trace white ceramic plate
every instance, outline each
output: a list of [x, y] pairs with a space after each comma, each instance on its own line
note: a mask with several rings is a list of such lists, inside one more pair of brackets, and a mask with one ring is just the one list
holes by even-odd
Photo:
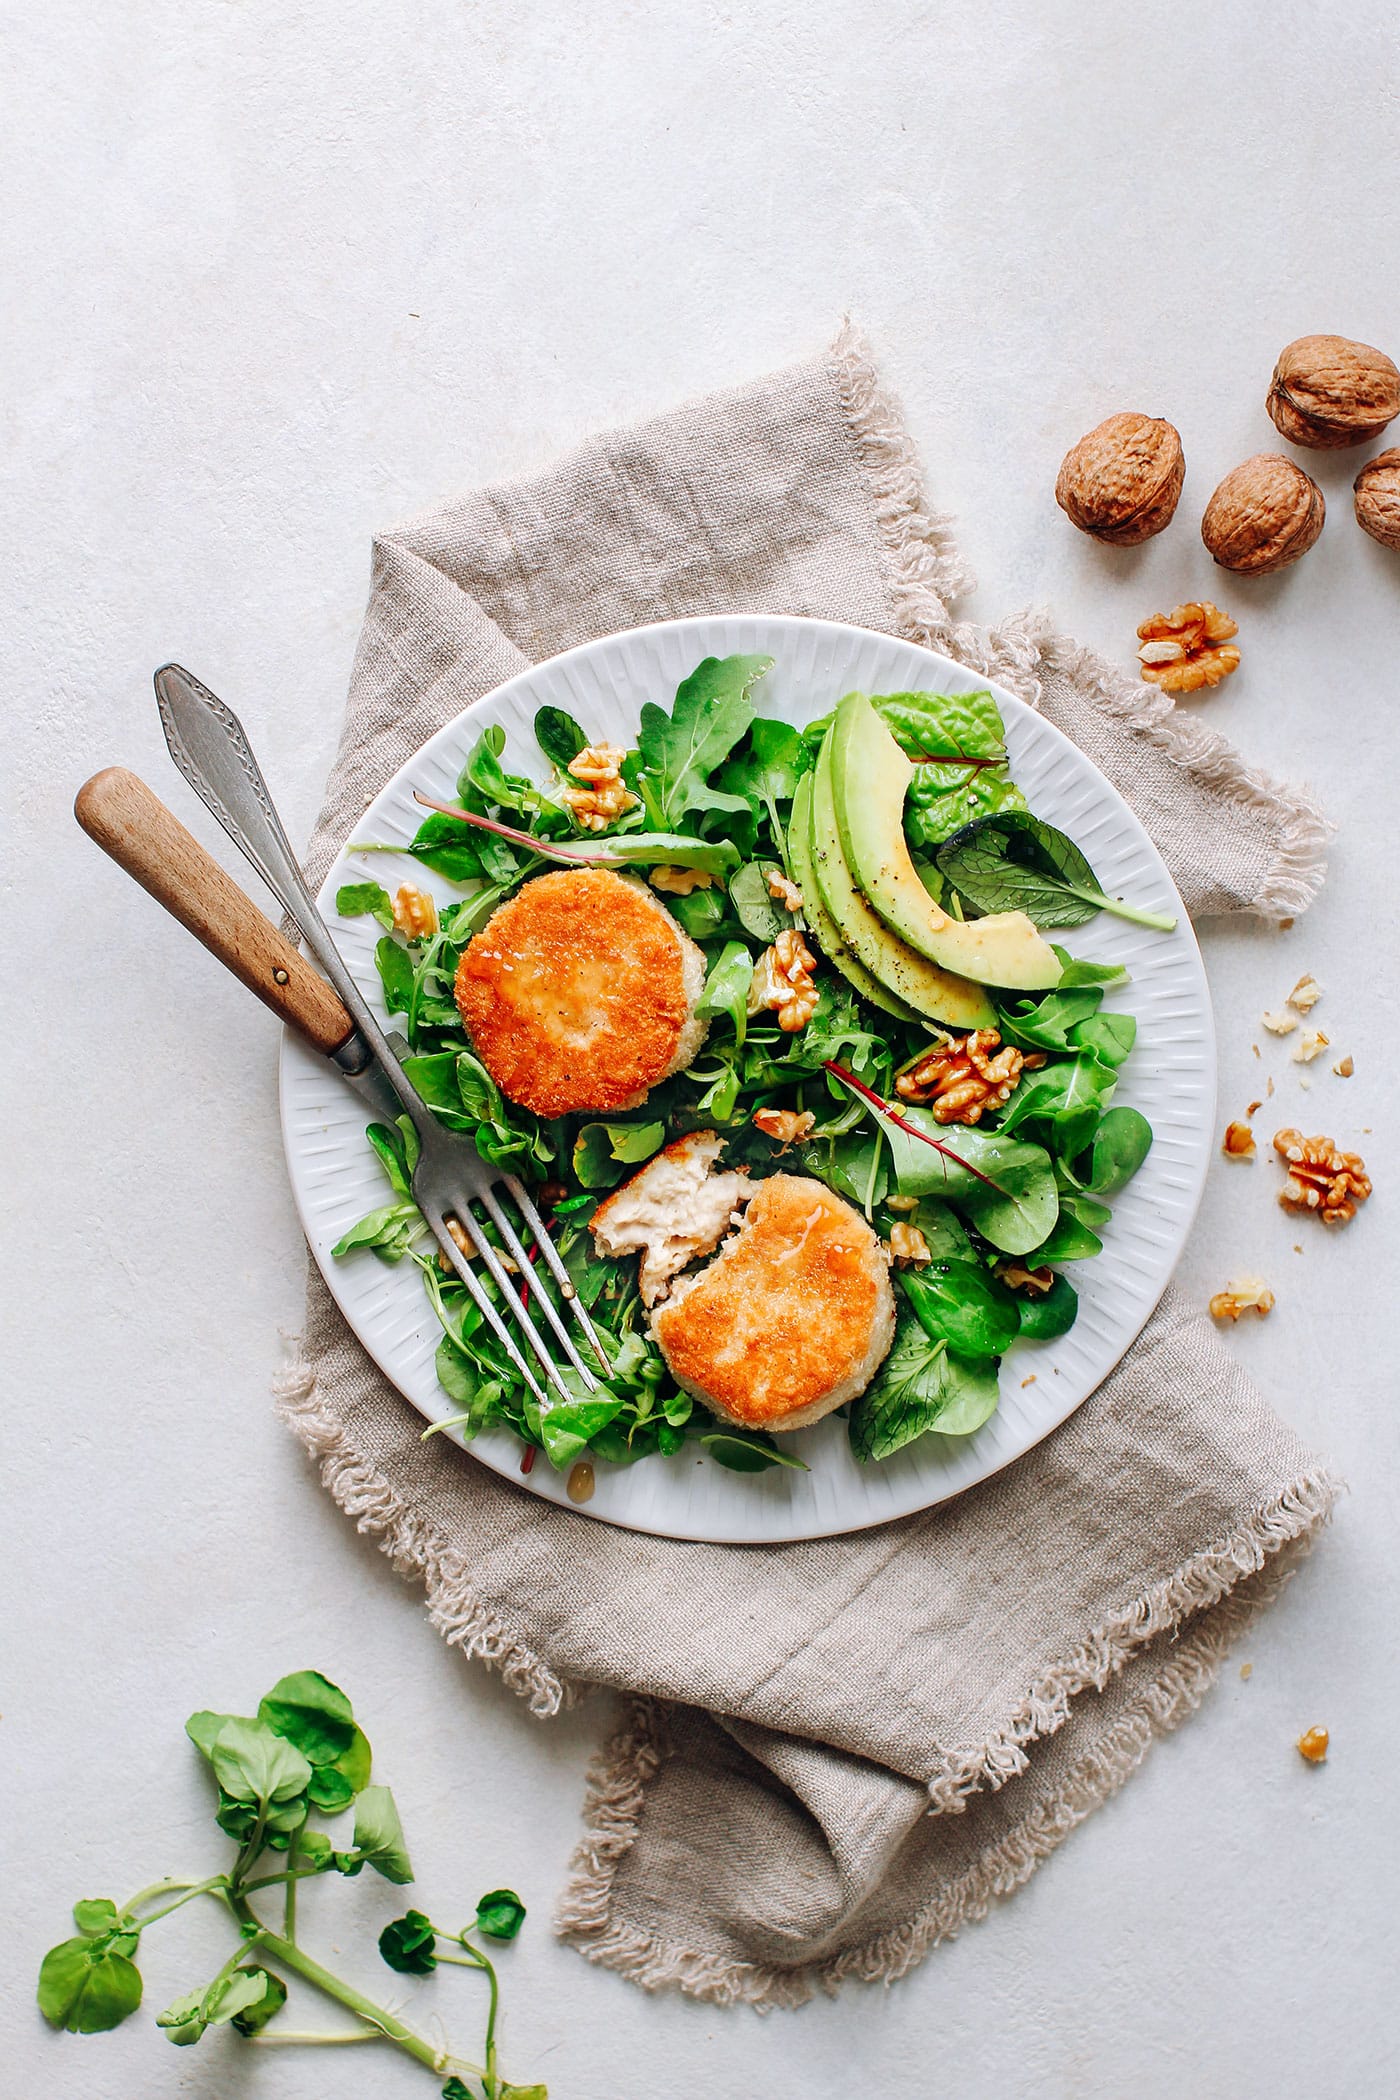
[[[751, 1544], [837, 1534], [897, 1518], [952, 1496], [1020, 1457], [1063, 1421], [1097, 1387], [1139, 1333], [1162, 1293], [1192, 1224], [1205, 1176], [1214, 1121], [1214, 1037], [1207, 985], [1196, 941], [1164, 864], [1122, 797], [1062, 734], [1009, 693], [998, 690], [1014, 775], [1036, 812], [1064, 828], [1086, 852], [1107, 891], [1179, 917], [1174, 934], [1152, 933], [1104, 914], [1062, 938], [1081, 956], [1125, 963], [1133, 981], [1105, 1001], [1135, 1013], [1140, 1029], [1115, 1099], [1140, 1108], [1156, 1132], [1148, 1162], [1115, 1202], [1101, 1255], [1071, 1268], [1081, 1307], [1075, 1327], [1054, 1342], [1016, 1344], [1002, 1361], [999, 1411], [970, 1439], [927, 1437], [882, 1464], [860, 1466], [850, 1454], [844, 1420], [830, 1418], [790, 1439], [811, 1470], [735, 1475], [691, 1446], [620, 1469], [600, 1463], [589, 1516], [660, 1535]], [[733, 616], [666, 622], [587, 644], [523, 673], [474, 705], [430, 740], [374, 800], [352, 836], [394, 843], [409, 841], [423, 816], [413, 791], [450, 799], [466, 752], [489, 722], [506, 728], [508, 763], [543, 779], [549, 770], [533, 742], [533, 715], [545, 703], [567, 709], [595, 736], [630, 745], [644, 700], [671, 706], [677, 686], [706, 655], [769, 653], [776, 663], [755, 694], [760, 713], [802, 724], [828, 711], [845, 691], [977, 690], [988, 682], [932, 652], [872, 631], [800, 618]], [[433, 1357], [441, 1334], [413, 1264], [386, 1267], [368, 1252], [332, 1262], [329, 1249], [355, 1220], [387, 1199], [381, 1171], [363, 1136], [365, 1106], [330, 1066], [288, 1034], [280, 1064], [283, 1130], [293, 1191], [312, 1251], [341, 1310], [377, 1365], [424, 1416], [437, 1421], [456, 1411], [436, 1381]], [[382, 1012], [373, 948], [381, 930], [372, 919], [339, 920], [333, 901], [340, 883], [373, 874], [390, 887], [404, 878], [402, 859], [341, 853], [318, 900], [366, 997]], [[525, 1478], [516, 1437], [491, 1431], [470, 1446], [478, 1460], [553, 1502], [564, 1501], [564, 1482], [541, 1456]], [[462, 893], [415, 863], [414, 878], [446, 901]]]

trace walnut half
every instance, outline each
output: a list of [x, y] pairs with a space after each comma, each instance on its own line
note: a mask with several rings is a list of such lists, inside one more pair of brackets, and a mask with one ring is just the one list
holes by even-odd
[[1034, 1069], [1046, 1061], [1037, 1053], [1026, 1055], [1013, 1046], [1001, 1047], [1001, 1037], [996, 1029], [982, 1029], [943, 1045], [908, 1068], [896, 1080], [896, 1093], [907, 1102], [930, 1106], [936, 1122], [975, 1125], [985, 1112], [1005, 1105], [1025, 1069]]
[[1218, 686], [1240, 665], [1239, 649], [1225, 645], [1238, 631], [1235, 621], [1209, 601], [1194, 601], [1175, 607], [1170, 613], [1155, 616], [1139, 625], [1141, 677], [1168, 692], [1188, 692]]
[[1328, 1224], [1344, 1224], [1355, 1216], [1357, 1207], [1373, 1192], [1361, 1156], [1340, 1151], [1332, 1139], [1322, 1135], [1306, 1138], [1294, 1128], [1277, 1131], [1272, 1142], [1289, 1175], [1279, 1196], [1280, 1205], [1289, 1211], [1314, 1211]]
[[764, 953], [754, 971], [748, 999], [748, 1010], [751, 1015], [767, 1009], [777, 1013], [779, 1027], [786, 1033], [797, 1033], [806, 1025], [817, 1007], [818, 993], [813, 978], [817, 965], [799, 930], [791, 929], [783, 931]]

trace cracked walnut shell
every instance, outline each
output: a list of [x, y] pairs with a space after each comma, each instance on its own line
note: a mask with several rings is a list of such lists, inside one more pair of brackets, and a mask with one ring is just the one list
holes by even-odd
[[1291, 460], [1279, 454], [1258, 454], [1240, 464], [1224, 477], [1209, 500], [1201, 525], [1202, 540], [1218, 565], [1240, 574], [1268, 574], [1300, 558], [1314, 543], [1323, 529], [1326, 505], [1320, 488]]
[[1282, 435], [1295, 444], [1320, 449], [1342, 447], [1374, 439], [1400, 411], [1400, 370], [1386, 354], [1371, 346], [1335, 335], [1319, 334], [1298, 338], [1285, 347], [1275, 366], [1265, 407]]
[[1176, 607], [1169, 613], [1154, 616], [1139, 626], [1141, 679], [1156, 683], [1167, 692], [1185, 692], [1216, 687], [1240, 665], [1240, 651], [1224, 645], [1238, 632], [1236, 622], [1209, 601], [1194, 601]]
[[1381, 545], [1391, 548], [1400, 548], [1400, 448], [1392, 447], [1378, 455], [1361, 468], [1353, 483], [1354, 507], [1357, 520], [1364, 531]]
[[1101, 541], [1117, 545], [1137, 545], [1164, 529], [1175, 511], [1184, 479], [1185, 463], [1179, 434], [1170, 422], [1133, 412], [1112, 415], [1076, 443], [1062, 461], [1055, 489], [1056, 501], [1077, 527]]
[[1373, 1191], [1361, 1156], [1340, 1151], [1333, 1140], [1323, 1135], [1304, 1139], [1300, 1131], [1290, 1128], [1277, 1131], [1272, 1142], [1289, 1174], [1279, 1198], [1280, 1205], [1291, 1211], [1314, 1210], [1328, 1224], [1343, 1224], [1353, 1218], [1357, 1208]]

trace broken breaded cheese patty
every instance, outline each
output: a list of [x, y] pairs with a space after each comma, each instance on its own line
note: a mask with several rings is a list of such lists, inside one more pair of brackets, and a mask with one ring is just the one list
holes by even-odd
[[464, 1026], [480, 1059], [505, 1095], [543, 1117], [638, 1106], [652, 1086], [692, 1062], [703, 1041], [706, 1027], [695, 1012], [706, 979], [704, 956], [646, 886], [606, 869], [579, 868], [534, 878], [492, 915], [463, 952], [453, 989]]
[[676, 1383], [719, 1415], [750, 1430], [787, 1431], [810, 1424], [863, 1392], [893, 1343], [895, 1308], [886, 1252], [871, 1226], [850, 1204], [815, 1179], [777, 1173], [755, 1184], [739, 1229], [706, 1267], [676, 1280], [666, 1301], [652, 1313], [652, 1329]]

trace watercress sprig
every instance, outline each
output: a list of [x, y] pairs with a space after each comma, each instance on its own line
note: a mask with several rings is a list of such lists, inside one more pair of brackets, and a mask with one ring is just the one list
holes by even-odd
[[[143, 1981], [136, 1959], [143, 1933], [200, 1896], [220, 1904], [237, 1935], [229, 1956], [206, 1983], [178, 1996], [155, 2023], [177, 2047], [196, 2045], [211, 2027], [226, 2026], [250, 2043], [338, 2045], [387, 2040], [440, 2079], [445, 2100], [548, 2100], [544, 2085], [514, 2086], [500, 2076], [495, 2049], [499, 1986], [494, 1964], [463, 1932], [449, 1937], [464, 1950], [455, 1963], [485, 1972], [490, 1992], [482, 2064], [427, 2038], [323, 1965], [299, 1941], [296, 1913], [298, 1884], [323, 1874], [355, 1875], [367, 1867], [396, 1885], [414, 1878], [397, 1809], [389, 1788], [371, 1783], [371, 1748], [345, 1694], [318, 1671], [299, 1671], [277, 1681], [251, 1718], [204, 1710], [191, 1716], [185, 1730], [211, 1769], [217, 1791], [216, 1822], [237, 1848], [231, 1865], [200, 1880], [162, 1877], [119, 1905], [108, 1898], [80, 1900], [72, 1910], [77, 1933], [50, 1949], [41, 1963], [36, 2000], [50, 2025], [76, 2033], [98, 2033], [121, 2025], [142, 2003]], [[354, 2016], [359, 2025], [347, 2030], [311, 2032], [274, 2027], [290, 1995], [280, 1971], [288, 1971]], [[431, 1952], [439, 1932], [412, 1911], [380, 1934], [381, 1953], [400, 1973], [425, 1973], [444, 1957]], [[513, 1891], [497, 1889], [480, 1898], [475, 1931], [502, 1941], [516, 1936], [526, 1910]], [[354, 1806], [353, 1837], [340, 1848], [310, 1817], [338, 1815]], [[281, 1928], [270, 1923], [253, 1899], [282, 1890]], [[419, 1927], [428, 1933], [424, 1957]]]

